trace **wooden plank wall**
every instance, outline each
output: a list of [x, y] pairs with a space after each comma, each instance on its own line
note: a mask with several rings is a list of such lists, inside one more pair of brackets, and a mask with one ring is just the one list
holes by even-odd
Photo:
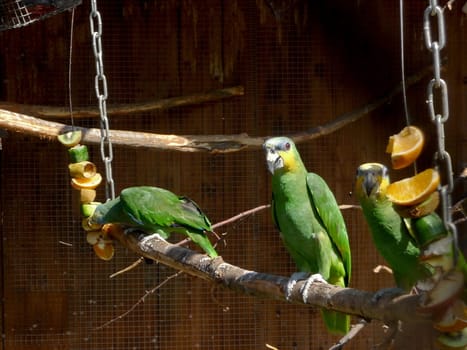
[[[385, 1], [333, 1], [169, 0], [165, 1], [115, 1], [98, 3], [104, 23], [103, 37], [105, 70], [109, 85], [109, 104], [143, 102], [239, 85], [245, 88], [244, 96], [212, 103], [112, 118], [110, 128], [173, 134], [226, 134], [247, 133], [253, 136], [291, 134], [319, 126], [387, 94], [400, 80], [398, 4]], [[328, 349], [338, 338], [326, 335], [317, 310], [233, 294], [184, 275], [170, 281], [124, 318], [103, 328], [99, 327], [131, 308], [145, 293], [175, 272], [161, 265], [144, 265], [113, 280], [107, 277], [138, 258], [119, 246], [112, 262], [98, 261], [85, 241], [75, 194], [68, 184], [66, 151], [58, 144], [11, 133], [1, 141], [1, 270], [2, 296], [0, 324], [3, 333], [1, 349], [265, 349], [267, 344], [282, 349]], [[118, 191], [128, 186], [147, 184], [161, 186], [195, 199], [215, 223], [270, 201], [270, 179], [261, 150], [222, 154], [186, 154], [128, 149], [115, 146], [114, 175]], [[0, 100], [19, 103], [67, 106], [69, 12], [32, 25], [0, 33]], [[389, 162], [384, 150], [388, 136], [399, 131], [405, 124], [401, 99], [399, 95], [385, 105], [335, 133], [298, 145], [307, 166], [327, 180], [340, 203], [356, 204], [350, 196], [355, 168], [364, 161]], [[288, 276], [295, 270], [266, 211], [224, 228], [227, 245], [218, 248], [225, 260], [248, 269]], [[456, 1], [453, 11], [446, 11], [448, 27], [447, 64], [442, 74], [448, 79], [451, 113], [445, 140], [456, 170], [465, 162], [467, 59], [465, 17]], [[95, 70], [88, 25], [89, 2], [77, 7], [74, 32], [72, 94], [75, 106], [97, 106], [93, 88]], [[383, 262], [374, 249], [359, 211], [344, 211], [350, 235], [354, 266], [352, 287], [373, 291], [393, 285], [390, 275], [373, 275], [372, 268]], [[421, 22], [425, 5], [420, 2], [406, 3], [406, 75], [413, 75], [430, 64], [431, 57], [423, 46]], [[420, 162], [421, 168], [431, 163], [435, 143], [433, 126], [429, 121], [425, 106], [427, 77], [407, 91], [412, 122], [423, 127], [430, 139]], [[384, 339], [381, 322], [373, 322], [347, 348], [367, 349]], [[429, 341], [415, 332], [411, 348], [430, 349]], [[79, 126], [98, 127], [98, 119], [75, 119]], [[91, 157], [103, 171], [98, 147], [90, 147]], [[407, 175], [409, 171], [394, 173], [395, 178]], [[99, 190], [99, 199], [104, 200], [103, 188]]]

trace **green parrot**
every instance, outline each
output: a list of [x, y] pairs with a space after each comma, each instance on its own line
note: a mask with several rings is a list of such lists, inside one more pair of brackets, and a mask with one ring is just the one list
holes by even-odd
[[[291, 293], [291, 288], [296, 281], [296, 276], [311, 275], [304, 288], [305, 293], [310, 283], [318, 281], [344, 287], [348, 286], [351, 273], [351, 253], [345, 223], [335, 198], [325, 181], [315, 173], [308, 173], [304, 165], [293, 141], [286, 137], [275, 137], [266, 140], [263, 146], [265, 151], [268, 168], [272, 175], [272, 190], [273, 194], [272, 207], [273, 219], [280, 232], [285, 246], [300, 272], [292, 275], [288, 288], [287, 295]], [[344, 334], [349, 331], [351, 316], [322, 308], [321, 312], [325, 325], [330, 332]]]
[[366, 163], [359, 166], [356, 176], [355, 189], [355, 193], [361, 205], [363, 212], [370, 229], [376, 248], [389, 265], [392, 270], [397, 287], [408, 293], [415, 286], [418, 281], [421, 281], [431, 276], [432, 272], [430, 267], [419, 262], [420, 250], [415, 239], [409, 230], [406, 222], [395, 210], [392, 204], [386, 196], [386, 191], [390, 181], [387, 167], [382, 164], [376, 163]]
[[89, 219], [90, 224], [104, 224], [108, 223], [119, 224], [126, 230], [136, 230], [141, 231], [145, 234], [159, 234], [163, 239], [167, 239], [171, 234], [176, 232], [185, 234], [194, 242], [200, 246], [211, 258], [218, 257], [217, 253], [206, 235], [207, 231], [212, 233], [210, 221], [195, 202], [186, 197], [178, 196], [168, 190], [156, 187], [142, 186], [126, 188], [122, 191], [119, 197], [97, 206], [93, 214]]

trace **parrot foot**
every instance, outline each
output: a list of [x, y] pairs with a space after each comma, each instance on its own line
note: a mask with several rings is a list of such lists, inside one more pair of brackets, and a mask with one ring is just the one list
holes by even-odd
[[388, 288], [384, 288], [379, 290], [373, 295], [372, 300], [373, 302], [377, 302], [381, 299], [386, 296], [394, 296], [395, 294], [400, 295], [404, 294], [405, 293], [403, 289], [396, 287], [392, 287]]
[[303, 280], [307, 279], [310, 275], [309, 273], [305, 272], [296, 272], [292, 274], [292, 275], [289, 279], [286, 287], [285, 294], [286, 300], [289, 301], [291, 296], [292, 291], [295, 285], [299, 280]]
[[167, 241], [158, 233], [156, 233], [149, 235], [145, 235], [144, 237], [140, 239], [140, 243], [144, 245], [146, 242], [147, 241], [151, 240], [155, 238], [156, 238], [165, 242]]
[[300, 290], [304, 303], [306, 303], [308, 298], [308, 293], [310, 285], [316, 282], [323, 283], [327, 284], [328, 282], [324, 279], [322, 275], [318, 274], [313, 274], [307, 279], [305, 283]]
[[286, 296], [286, 300], [290, 300], [291, 294], [294, 287], [297, 282], [301, 280], [306, 280], [305, 285], [299, 290], [305, 303], [308, 296], [308, 289], [311, 284], [315, 282], [327, 283], [323, 277], [319, 274], [310, 275], [310, 273], [304, 272], [294, 272], [290, 278], [287, 284], [285, 295]]

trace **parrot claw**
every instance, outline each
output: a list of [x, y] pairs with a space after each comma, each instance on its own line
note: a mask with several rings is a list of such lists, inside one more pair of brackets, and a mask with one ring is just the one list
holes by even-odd
[[392, 287], [388, 288], [384, 288], [377, 291], [375, 293], [372, 298], [372, 302], [377, 302], [381, 299], [387, 295], [391, 295], [394, 296], [394, 294], [401, 295], [405, 293], [403, 289], [396, 287]]
[[316, 282], [323, 283], [327, 284], [328, 282], [324, 279], [322, 275], [318, 274], [313, 274], [307, 279], [305, 283], [300, 290], [304, 303], [306, 303], [308, 298], [308, 292], [310, 285]]
[[165, 242], [167, 241], [158, 233], [154, 233], [154, 234], [144, 236], [140, 241], [143, 246], [146, 242], [147, 241], [156, 238]]
[[287, 284], [286, 291], [285, 296], [286, 294], [286, 300], [289, 301], [291, 296], [292, 291], [296, 283], [300, 280], [306, 280], [304, 286], [299, 290], [302, 295], [303, 301], [306, 302], [308, 295], [308, 289], [311, 284], [315, 282], [327, 283], [325, 279], [319, 274], [310, 275], [310, 273], [304, 272], [294, 272], [290, 278]]
[[292, 291], [296, 283], [300, 280], [304, 280], [308, 278], [310, 274], [305, 272], [294, 272], [288, 281], [285, 292], [286, 300], [289, 301], [292, 293]]

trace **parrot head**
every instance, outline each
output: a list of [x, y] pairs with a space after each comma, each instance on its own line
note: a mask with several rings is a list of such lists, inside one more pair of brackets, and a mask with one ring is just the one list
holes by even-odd
[[388, 171], [388, 169], [385, 165], [378, 163], [364, 163], [358, 167], [356, 177], [355, 190], [357, 194], [360, 198], [380, 197], [385, 195], [386, 190], [390, 182]]
[[263, 148], [266, 154], [267, 165], [270, 172], [274, 175], [278, 171], [293, 171], [304, 168], [302, 161], [294, 143], [292, 140], [286, 137], [275, 137], [266, 140], [263, 145]]

